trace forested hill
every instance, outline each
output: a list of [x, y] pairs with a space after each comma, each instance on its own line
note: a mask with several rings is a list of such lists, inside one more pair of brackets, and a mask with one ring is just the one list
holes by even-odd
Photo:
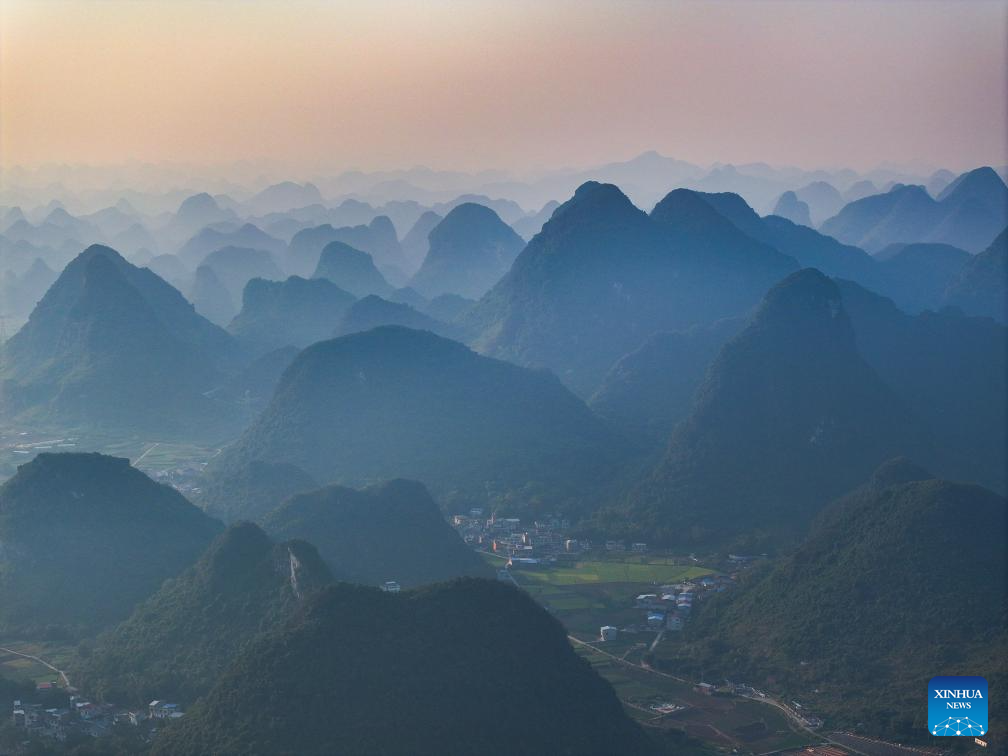
[[709, 600], [691, 622], [670, 664], [681, 671], [702, 669], [759, 685], [772, 685], [817, 708], [836, 729], [864, 723], [866, 730], [900, 739], [925, 737], [927, 708], [921, 702], [931, 676], [983, 674], [991, 684], [991, 725], [1005, 732], [1006, 713], [1008, 644], [1004, 536], [1008, 522], [1005, 499], [979, 486], [933, 479], [930, 474], [903, 460], [884, 465], [866, 485], [822, 511], [806, 541], [792, 554], [732, 592]]
[[326, 589], [285, 629], [255, 644], [232, 665], [204, 701], [159, 734], [151, 753], [162, 756], [215, 753], [275, 753], [367, 755], [540, 754], [636, 754], [648, 751], [644, 733], [627, 717], [613, 691], [570, 646], [562, 625], [524, 593], [499, 582], [467, 579], [400, 594], [341, 584]]
[[198, 562], [141, 604], [126, 621], [98, 638], [94, 645], [83, 644], [71, 672], [76, 686], [96, 697], [121, 704], [144, 705], [155, 697], [187, 704], [209, 691], [218, 676], [255, 636], [284, 625], [306, 599], [332, 580], [331, 574], [312, 545], [299, 541], [273, 543], [261, 529], [249, 523], [239, 523], [220, 535]]

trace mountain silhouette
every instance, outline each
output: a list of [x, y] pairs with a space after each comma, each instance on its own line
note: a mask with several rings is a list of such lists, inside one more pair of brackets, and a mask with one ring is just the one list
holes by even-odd
[[301, 352], [285, 373], [268, 408], [237, 443], [226, 449], [207, 470], [223, 484], [252, 459], [295, 464], [319, 481], [355, 485], [399, 477], [422, 481], [437, 495], [450, 500], [493, 500], [516, 488], [552, 490], [559, 505], [567, 495], [612, 470], [622, 457], [622, 448], [613, 434], [552, 376], [481, 356], [460, 344], [429, 333], [391, 325], [315, 344]]
[[264, 518], [264, 528], [276, 538], [311, 538], [338, 579], [377, 586], [394, 579], [406, 588], [465, 576], [492, 577], [493, 571], [457, 534], [447, 523], [425, 487], [421, 483], [399, 479], [357, 490], [336, 486], [294, 495]]
[[[496, 581], [466, 579], [399, 594], [342, 584], [323, 589], [287, 627], [250, 645], [222, 676], [201, 705], [158, 735], [151, 754], [187, 754], [291, 751], [306, 754], [500, 754], [633, 754], [649, 752], [654, 747], [626, 714], [610, 686], [572, 649], [562, 625], [524, 593]], [[282, 705], [283, 715], [268, 720], [257, 713]], [[501, 690], [522, 690], [521, 696], [499, 695]], [[493, 701], [494, 716], [486, 717], [487, 701]], [[493, 675], [475, 671], [493, 669]]]
[[312, 277], [328, 279], [344, 290], [358, 297], [365, 297], [371, 294], [386, 297], [392, 293], [393, 288], [375, 266], [371, 255], [339, 241], [333, 241], [326, 245], [321, 253], [319, 261]]
[[[176, 575], [195, 560], [222, 528], [219, 522], [203, 514], [172, 488], [158, 484], [130, 465], [128, 460], [96, 454], [41, 454], [22, 466], [0, 489], [0, 575], [0, 624], [6, 632], [42, 633], [58, 628], [71, 635], [81, 631], [93, 631], [127, 616], [135, 604], [155, 592], [164, 580]], [[87, 564], [87, 580], [67, 579]]]
[[468, 298], [477, 299], [489, 290], [510, 268], [515, 258], [524, 246], [524, 241], [489, 208], [473, 203], [463, 203], [453, 208], [429, 234], [429, 251], [410, 284], [427, 297], [433, 297], [446, 293], [454, 293]]
[[790, 275], [768, 293], [747, 327], [721, 349], [698, 391], [690, 415], [675, 430], [664, 458], [629, 495], [625, 508], [616, 510], [606, 522], [618, 528], [617, 518], [625, 518], [634, 530], [671, 543], [726, 543], [742, 535], [778, 543], [800, 533], [822, 506], [866, 477], [877, 464], [919, 443], [916, 425], [895, 395], [858, 353], [854, 332], [835, 283], [811, 268]]
[[468, 313], [463, 324], [476, 335], [472, 342], [478, 350], [525, 365], [549, 367], [580, 395], [590, 395], [616, 360], [639, 347], [655, 332], [680, 329], [744, 313], [756, 303], [768, 287], [798, 266], [793, 260], [745, 235], [694, 193], [684, 189], [670, 193], [648, 216], [634, 206], [617, 187], [590, 182], [580, 186], [573, 198], [557, 209], [541, 231], [521, 252], [508, 274]]
[[229, 326], [229, 331], [237, 338], [253, 346], [259, 354], [286, 346], [304, 347], [329, 337], [342, 316], [355, 300], [354, 296], [326, 279], [305, 279], [293, 276], [284, 281], [269, 281], [253, 278], [246, 286], [243, 294], [242, 309]]
[[27, 324], [4, 346], [3, 374], [9, 399], [5, 410], [39, 422], [65, 428], [82, 422], [115, 429], [158, 429], [167, 433], [214, 433], [229, 422], [226, 410], [202, 395], [242, 358], [236, 345], [227, 333], [197, 314], [181, 294], [148, 269], [133, 267], [112, 249], [95, 245], [87, 249], [66, 267], [32, 313]]

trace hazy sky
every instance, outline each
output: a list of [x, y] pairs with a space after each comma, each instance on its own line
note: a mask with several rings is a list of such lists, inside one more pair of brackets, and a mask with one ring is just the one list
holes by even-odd
[[883, 161], [921, 161], [955, 168], [1006, 161], [1007, 0], [984, 2], [559, 2], [550, 0], [493, 2], [260, 2], [0, 0], [0, 156], [6, 165], [50, 162], [113, 163], [128, 160], [212, 163], [268, 158], [297, 170], [352, 167], [530, 168], [593, 164], [629, 157], [648, 149], [700, 163], [762, 161], [800, 165], [871, 167]]

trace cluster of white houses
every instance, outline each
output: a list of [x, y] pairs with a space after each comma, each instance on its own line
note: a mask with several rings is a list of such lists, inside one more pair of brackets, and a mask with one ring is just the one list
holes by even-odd
[[[681, 583], [661, 586], [658, 592], [641, 594], [636, 597], [634, 607], [645, 612], [646, 629], [654, 631], [668, 630], [673, 631], [681, 630], [692, 611], [695, 601], [709, 593], [726, 591], [735, 583], [731, 577], [721, 575], [707, 575]], [[604, 641], [613, 640], [619, 636], [620, 628], [610, 625], [600, 627], [600, 639]]]
[[42, 704], [24, 702], [18, 699], [13, 702], [12, 720], [15, 728], [23, 729], [26, 734], [50, 738], [62, 742], [72, 733], [79, 733], [98, 738], [107, 735], [111, 726], [123, 724], [138, 726], [149, 720], [154, 721], [181, 718], [185, 714], [178, 704], [157, 700], [151, 702], [146, 708], [129, 710], [111, 704], [90, 702], [76, 695], [70, 695], [68, 707], [45, 708]]
[[590, 548], [589, 543], [567, 538], [564, 534], [570, 527], [569, 520], [554, 516], [544, 516], [523, 527], [521, 518], [499, 518], [493, 515], [486, 519], [481, 508], [473, 508], [468, 515], [456, 514], [451, 519], [452, 525], [467, 544], [473, 548], [491, 552], [527, 565], [575, 556]]

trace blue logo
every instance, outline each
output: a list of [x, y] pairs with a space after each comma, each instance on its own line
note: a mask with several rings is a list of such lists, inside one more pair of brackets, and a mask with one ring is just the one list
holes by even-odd
[[928, 728], [932, 735], [941, 736], [953, 736], [976, 737], [986, 734], [988, 730], [988, 684], [985, 678], [976, 676], [938, 676], [931, 679], [929, 685]]

